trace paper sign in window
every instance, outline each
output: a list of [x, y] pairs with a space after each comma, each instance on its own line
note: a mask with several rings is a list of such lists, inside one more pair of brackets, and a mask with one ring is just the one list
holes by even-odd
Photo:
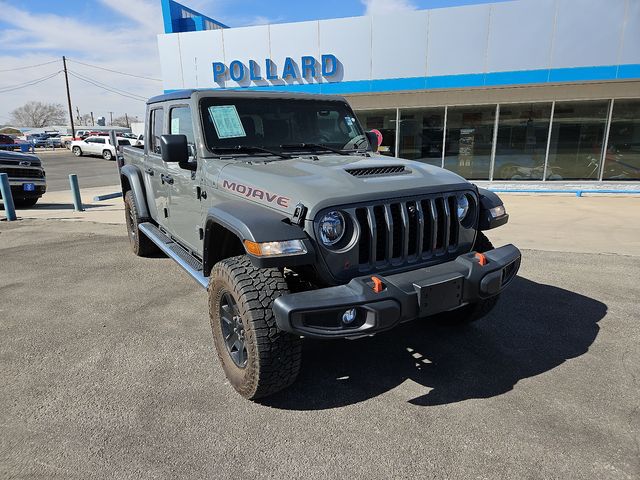
[[223, 105], [221, 106], [212, 106], [208, 109], [216, 131], [217, 135], [219, 139], [246, 137], [246, 134], [235, 105]]
[[171, 118], [171, 134], [180, 134], [180, 118], [178, 117], [174, 117], [176, 118]]

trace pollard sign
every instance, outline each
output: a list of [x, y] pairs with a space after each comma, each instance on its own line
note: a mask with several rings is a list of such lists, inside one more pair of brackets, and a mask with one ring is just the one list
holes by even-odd
[[268, 58], [261, 64], [251, 59], [247, 65], [238, 60], [233, 60], [227, 65], [222, 62], [212, 62], [214, 83], [222, 83], [229, 79], [240, 83], [249, 81], [258, 82], [284, 80], [330, 78], [337, 74], [340, 63], [334, 54], [323, 54], [319, 61], [313, 56], [302, 56], [299, 63], [290, 57], [286, 57], [281, 71], [275, 62]]

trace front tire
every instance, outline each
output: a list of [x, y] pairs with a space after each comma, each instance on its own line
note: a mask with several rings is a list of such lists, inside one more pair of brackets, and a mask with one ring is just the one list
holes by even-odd
[[142, 257], [148, 257], [157, 254], [159, 250], [157, 246], [140, 231], [138, 227], [139, 224], [151, 220], [140, 217], [136, 207], [133, 191], [129, 190], [124, 196], [125, 212], [125, 217], [129, 241], [132, 250], [135, 255]]
[[113, 159], [113, 155], [110, 150], [104, 150], [102, 153], [102, 155], [103, 159], [107, 160], [111, 160]]
[[272, 307], [276, 298], [290, 292], [281, 270], [274, 268], [255, 268], [247, 256], [237, 256], [220, 261], [213, 268], [208, 289], [210, 318], [215, 347], [227, 379], [238, 393], [248, 399], [256, 399], [270, 395], [287, 387], [294, 382], [300, 369], [302, 342], [300, 338], [278, 329]]
[[75, 145], [72, 149], [72, 153], [77, 157], [83, 156], [82, 155], [82, 151], [80, 147], [76, 146]]

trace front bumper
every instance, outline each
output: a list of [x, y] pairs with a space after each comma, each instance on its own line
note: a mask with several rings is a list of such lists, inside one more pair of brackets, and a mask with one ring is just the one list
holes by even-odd
[[[45, 178], [31, 178], [27, 177], [21, 178], [10, 177], [9, 182], [12, 195], [14, 199], [30, 198], [35, 197], [40, 197], [45, 194], [47, 186]], [[28, 191], [24, 190], [24, 184], [34, 184], [34, 189]], [[2, 198], [1, 193], [0, 198]]]
[[[462, 255], [451, 261], [437, 265], [388, 276], [376, 275], [383, 282], [383, 290], [378, 293], [374, 292], [374, 282], [370, 276], [356, 278], [344, 285], [290, 294], [275, 299], [273, 307], [278, 327], [282, 330], [307, 337], [324, 338], [343, 338], [363, 336], [392, 328], [400, 323], [448, 311], [495, 296], [505, 289], [515, 276], [519, 268], [521, 259], [520, 251], [514, 245], [507, 245], [483, 253], [488, 262], [483, 266], [473, 252]], [[357, 318], [347, 325], [342, 320], [343, 313], [354, 307]]]

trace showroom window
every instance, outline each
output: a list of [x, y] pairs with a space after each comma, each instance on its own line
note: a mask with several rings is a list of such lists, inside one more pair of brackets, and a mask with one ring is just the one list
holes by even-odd
[[439, 108], [407, 109], [401, 109], [400, 133], [399, 138], [399, 157], [414, 160], [441, 167], [442, 159], [443, 134], [445, 114], [445, 107]]
[[449, 107], [447, 113], [447, 120], [445, 146], [444, 167], [455, 172], [468, 179], [484, 180], [489, 179], [496, 105], [483, 105], [481, 106]]
[[357, 117], [365, 131], [369, 131], [373, 129], [379, 130], [382, 134], [383, 138], [382, 143], [379, 148], [379, 152], [383, 155], [396, 156], [395, 140], [397, 121], [397, 109], [391, 109], [389, 110], [363, 111], [356, 112]]
[[556, 102], [555, 106], [549, 150], [547, 173], [547, 180], [595, 180], [599, 179], [602, 152], [609, 101], [601, 101], [563, 102]]
[[493, 174], [493, 180], [542, 180], [543, 176], [552, 103], [531, 103], [529, 104], [500, 104]]
[[613, 108], [603, 174], [603, 180], [640, 180], [640, 99], [632, 100], [615, 100]]

